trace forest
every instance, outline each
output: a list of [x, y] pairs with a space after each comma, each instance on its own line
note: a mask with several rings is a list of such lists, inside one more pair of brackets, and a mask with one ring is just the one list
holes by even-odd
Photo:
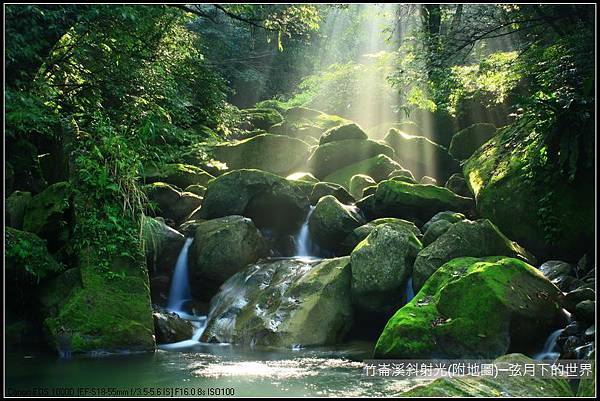
[[[596, 242], [595, 138], [596, 8], [595, 4], [220, 4], [5, 4], [4, 217], [5, 395], [182, 396], [473, 396], [594, 397], [596, 378], [395, 378], [365, 375], [365, 360], [485, 360], [500, 364], [578, 360], [595, 366]], [[105, 388], [104, 393], [85, 393], [92, 388]]]

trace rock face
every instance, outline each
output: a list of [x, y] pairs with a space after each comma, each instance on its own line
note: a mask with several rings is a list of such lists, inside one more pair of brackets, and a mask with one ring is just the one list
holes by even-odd
[[341, 242], [344, 238], [356, 228], [364, 224], [364, 221], [357, 211], [355, 207], [345, 205], [341, 203], [332, 195], [327, 195], [320, 199], [309, 219], [308, 226], [312, 239], [320, 246], [330, 250], [334, 250], [338, 249]]
[[471, 221], [467, 220], [455, 223], [443, 234], [432, 243], [419, 252], [415, 261], [413, 272], [413, 287], [416, 293], [422, 287], [427, 279], [443, 264], [455, 258], [467, 256], [480, 257], [501, 255], [516, 258], [535, 264], [535, 258], [516, 243], [509, 240], [488, 220]]
[[205, 194], [199, 217], [205, 219], [211, 219], [233, 215], [242, 215], [250, 218], [259, 227], [267, 227], [281, 232], [294, 233], [302, 223], [309, 208], [309, 200], [300, 187], [281, 177], [270, 173], [257, 170], [236, 170], [218, 177], [210, 183]]
[[356, 199], [362, 198], [363, 192], [365, 188], [376, 184], [372, 178], [367, 175], [362, 174], [358, 174], [351, 177], [349, 184], [349, 190], [351, 195]]
[[174, 163], [157, 166], [151, 165], [146, 168], [142, 175], [146, 183], [162, 182], [173, 185], [179, 188], [185, 188], [191, 185], [197, 185], [206, 186], [210, 180], [214, 178], [212, 175], [197, 167], [185, 164]]
[[145, 191], [150, 201], [154, 203], [156, 207], [153, 211], [153, 213], [174, 221], [175, 222], [181, 222], [186, 218], [203, 203], [202, 197], [189, 192], [181, 192], [176, 188], [166, 183], [160, 182], [156, 182], [145, 187]]
[[48, 187], [42, 192], [32, 197], [24, 212], [23, 223], [23, 230], [36, 234], [48, 241], [48, 245], [51, 251], [58, 249], [66, 243], [70, 236], [69, 229], [70, 213], [69, 213], [72, 203], [73, 192], [71, 185], [67, 182], [59, 182]]
[[308, 160], [308, 165], [314, 175], [318, 178], [322, 179], [333, 172], [349, 165], [382, 154], [393, 159], [394, 150], [387, 145], [371, 140], [349, 139], [319, 145], [313, 152]]
[[459, 196], [445, 188], [432, 185], [416, 184], [391, 179], [379, 183], [373, 198], [373, 204], [364, 208], [360, 203], [356, 203], [368, 218], [385, 217], [397, 217], [414, 221], [420, 225], [429, 219], [437, 212], [448, 210], [454, 210], [465, 212], [473, 207], [472, 199]]
[[344, 204], [352, 204], [356, 201], [354, 197], [343, 187], [337, 184], [328, 182], [317, 182], [312, 188], [310, 195], [310, 201], [311, 205], [316, 205], [319, 200], [323, 197], [328, 195], [332, 195], [340, 202]]
[[20, 191], [15, 191], [5, 200], [5, 214], [6, 224], [11, 227], [18, 229], [22, 229], [25, 211], [27, 207], [31, 201], [32, 197], [30, 192]]
[[186, 340], [191, 338], [193, 334], [193, 327], [190, 322], [181, 318], [177, 314], [166, 312], [154, 311], [153, 316], [156, 339], [157, 344], [172, 343]]
[[389, 321], [378, 340], [374, 352], [377, 358], [464, 358], [483, 359], [492, 358], [505, 354], [510, 349], [517, 352], [533, 341], [541, 342], [557, 322], [560, 316], [560, 304], [561, 292], [536, 269], [526, 263], [516, 259], [496, 256], [488, 258], [458, 258], [446, 263], [431, 276], [412, 301], [399, 310]]
[[390, 129], [384, 140], [389, 145], [395, 150], [396, 158], [402, 166], [407, 168], [419, 177], [427, 175], [433, 177], [442, 182], [446, 181], [450, 175], [460, 170], [459, 164], [448, 153], [446, 148], [422, 136], [410, 135], [395, 129]]
[[207, 325], [201, 340], [207, 342], [226, 342], [251, 346], [291, 347], [295, 345], [312, 346], [340, 343], [352, 324], [352, 307], [350, 299], [350, 287], [351, 273], [348, 257], [311, 262], [292, 260], [269, 260], [250, 266], [230, 278], [211, 302]]
[[[568, 397], [574, 396], [568, 381], [563, 378], [536, 378], [523, 375], [503, 378], [469, 377], [463, 378], [458, 377], [437, 379], [432, 382], [415, 387], [398, 395], [402, 397], [433, 397], [437, 398], [456, 397]], [[494, 364], [502, 369], [508, 369], [513, 363], [521, 366], [536, 362], [522, 354], [508, 354], [494, 360]], [[592, 392], [587, 396], [594, 396], [594, 390], [592, 386]], [[593, 382], [593, 380], [585, 380], [581, 382]]]
[[387, 178], [391, 172], [402, 169], [402, 166], [384, 154], [379, 154], [379, 155], [354, 163], [333, 172], [325, 177], [324, 181], [334, 182], [349, 188], [351, 178], [355, 175], [360, 174], [367, 175], [377, 182], [381, 181]]
[[392, 313], [399, 307], [405, 296], [404, 292], [412, 267], [415, 258], [422, 246], [414, 231], [405, 225], [390, 223], [384, 223], [373, 228], [366, 238], [355, 247], [351, 254], [352, 284], [352, 293], [353, 303], [362, 309], [372, 313]]
[[257, 169], [284, 176], [302, 167], [306, 162], [308, 156], [309, 148], [308, 144], [298, 139], [282, 135], [262, 134], [245, 140], [217, 145], [213, 150], [213, 154], [216, 159], [226, 164], [230, 170], [243, 169]]
[[452, 138], [449, 148], [449, 154], [457, 160], [466, 160], [480, 147], [494, 136], [497, 130], [493, 124], [485, 123], [476, 123], [456, 133]]
[[208, 300], [214, 295], [222, 283], [249, 264], [268, 254], [267, 243], [250, 219], [242, 216], [229, 216], [203, 222], [197, 225], [189, 256], [189, 271], [192, 294], [199, 299]]
[[578, 175], [572, 183], [552, 166], [537, 169], [533, 167], [532, 161], [539, 157], [539, 149], [542, 145], [542, 138], [538, 135], [523, 133], [506, 132], [499, 133], [486, 143], [469, 158], [464, 166], [464, 174], [471, 190], [475, 197], [479, 214], [495, 223], [506, 235], [524, 245], [540, 258], [575, 261], [589, 249], [593, 249], [595, 233], [593, 224], [594, 218], [594, 174], [593, 169], [578, 171]]
[[178, 256], [185, 241], [184, 235], [168, 226], [162, 221], [144, 215], [142, 223], [142, 235], [143, 239], [147, 265], [150, 274], [162, 273], [165, 274], [170, 274], [176, 263]]
[[368, 139], [367, 134], [363, 131], [361, 127], [354, 123], [343, 125], [332, 128], [323, 133], [319, 141], [319, 145], [343, 140], [356, 139], [360, 139], [364, 140]]

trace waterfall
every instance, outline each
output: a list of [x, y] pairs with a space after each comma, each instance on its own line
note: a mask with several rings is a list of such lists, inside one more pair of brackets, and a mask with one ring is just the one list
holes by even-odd
[[406, 303], [409, 303], [414, 297], [415, 296], [413, 287], [412, 282], [412, 277], [409, 277], [409, 278], [406, 285]]
[[174, 312], [180, 312], [184, 302], [191, 299], [191, 293], [189, 285], [188, 272], [188, 254], [189, 248], [194, 238], [187, 238], [182, 248], [178, 257], [171, 282], [171, 283], [167, 305], [167, 309]]
[[295, 238], [296, 256], [303, 257], [307, 257], [312, 256], [313, 247], [310, 235], [308, 224], [310, 217], [314, 210], [314, 206], [311, 207], [304, 222]]
[[542, 351], [534, 356], [534, 360], [553, 360], [557, 359], [560, 355], [557, 349], [557, 340], [560, 335], [563, 331], [563, 329], [558, 329], [550, 334], [545, 343]]

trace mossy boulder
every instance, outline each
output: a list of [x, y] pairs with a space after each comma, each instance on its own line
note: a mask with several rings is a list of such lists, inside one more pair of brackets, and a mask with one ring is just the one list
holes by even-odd
[[187, 192], [192, 193], [198, 196], [203, 197], [205, 192], [206, 192], [206, 187], [201, 185], [190, 185], [184, 189], [184, 192]]
[[213, 152], [214, 158], [226, 164], [230, 170], [243, 169], [257, 169], [284, 176], [302, 167], [305, 163], [307, 159], [309, 151], [308, 144], [298, 139], [282, 135], [262, 134], [245, 140], [220, 144], [214, 147]]
[[348, 257], [309, 262], [300, 260], [267, 260], [251, 266], [233, 276], [223, 286], [223, 290], [212, 299], [206, 330], [200, 339], [205, 342], [226, 342], [250, 346], [265, 346], [289, 348], [293, 346], [312, 346], [336, 344], [342, 342], [351, 326], [353, 315], [350, 292], [351, 271]]
[[323, 197], [328, 195], [332, 195], [339, 201], [344, 204], [353, 204], [356, 200], [345, 188], [340, 185], [334, 183], [328, 182], [317, 182], [312, 188], [309, 198], [311, 205], [316, 205], [319, 200]]
[[462, 213], [455, 212], [451, 211], [444, 211], [436, 214], [426, 223], [422, 226], [422, 232], [426, 232], [431, 225], [441, 220], [444, 220], [448, 222], [453, 224], [466, 219], [466, 216]]
[[388, 122], [377, 125], [368, 129], [367, 131], [370, 137], [374, 139], [382, 139], [388, 134], [389, 130], [393, 128], [397, 130], [405, 133], [409, 135], [419, 136], [423, 136], [423, 131], [419, 125], [411, 121], [404, 121], [402, 122]]
[[31, 202], [32, 196], [30, 192], [16, 190], [5, 200], [5, 217], [6, 225], [18, 229], [22, 229], [25, 211], [30, 202]]
[[185, 188], [191, 185], [198, 185], [205, 186], [215, 177], [198, 167], [190, 165], [178, 163], [159, 165], [153, 165], [147, 166], [142, 175], [145, 183], [164, 182], [175, 186], [179, 188]]
[[418, 183], [411, 171], [407, 169], [401, 168], [395, 170], [388, 174], [388, 179], [392, 179], [398, 181], [403, 181], [416, 184], [417, 183]]
[[399, 310], [388, 322], [376, 344], [374, 353], [376, 358], [399, 358], [414, 359], [445, 358], [488, 359], [498, 357], [510, 351], [521, 352], [533, 343], [541, 343], [560, 319], [561, 311], [560, 304], [561, 292], [535, 268], [518, 259], [496, 256], [480, 259], [469, 257], [453, 259], [442, 266], [429, 278], [423, 287], [411, 301]]
[[[334, 142], [326, 143], [317, 147], [308, 159], [308, 166], [311, 172], [318, 178], [322, 179], [332, 173], [342, 168], [360, 161], [371, 158], [380, 154], [393, 158], [394, 150], [385, 144], [370, 140], [350, 139]], [[351, 174], [349, 178], [354, 174]]]
[[400, 226], [399, 231], [409, 230], [414, 236], [420, 240], [422, 236], [421, 231], [411, 222], [406, 220], [395, 218], [381, 218], [370, 221], [353, 230], [341, 243], [342, 251], [344, 253], [350, 254], [354, 248], [370, 234], [374, 228], [380, 225], [385, 224], [394, 226], [395, 225]]
[[274, 134], [285, 135], [307, 141], [313, 139], [316, 143], [321, 135], [327, 130], [334, 127], [351, 123], [350, 121], [341, 117], [335, 115], [331, 115], [315, 110], [303, 107], [294, 107], [287, 109], [284, 113], [284, 121], [271, 127], [268, 131]]
[[362, 198], [364, 189], [368, 187], [377, 184], [370, 176], [362, 174], [356, 174], [350, 179], [349, 184], [349, 191], [352, 196], [356, 199]]
[[407, 168], [418, 177], [427, 175], [435, 178], [444, 183], [451, 174], [460, 171], [460, 167], [457, 161], [452, 158], [445, 147], [434, 142], [425, 137], [421, 136], [410, 135], [395, 129], [391, 129], [383, 140], [394, 149], [396, 159], [403, 167]]
[[274, 125], [283, 122], [283, 117], [278, 111], [271, 108], [254, 108], [250, 109], [241, 110], [241, 118], [242, 122], [250, 125], [249, 129], [256, 129], [267, 130]]
[[374, 227], [367, 237], [356, 246], [350, 255], [352, 274], [352, 293], [353, 303], [361, 309], [370, 313], [391, 314], [399, 307], [404, 300], [406, 295], [404, 291], [412, 269], [412, 265], [417, 254], [423, 246], [411, 228], [402, 224], [384, 223]]
[[160, 182], [156, 182], [143, 187], [149, 199], [155, 207], [151, 211], [152, 214], [164, 217], [175, 222], [182, 222], [203, 203], [203, 198], [190, 192], [181, 192], [175, 187], [166, 183]]
[[466, 181], [464, 177], [460, 173], [456, 173], [449, 177], [444, 186], [453, 192], [459, 195], [467, 197], [471, 197], [474, 195], [470, 191]]
[[[534, 397], [538, 398], [553, 397], [573, 397], [573, 392], [567, 380], [561, 377], [549, 378], [533, 377], [526, 375], [515, 375], [511, 377], [462, 377], [440, 378], [426, 384], [420, 385], [399, 394], [400, 397], [426, 397], [437, 398], [460, 397]], [[519, 366], [523, 367], [527, 364], [532, 364], [536, 361], [522, 354], [514, 353], [499, 357], [492, 362], [500, 369], [509, 369], [513, 366]], [[594, 396], [593, 386], [590, 396]], [[588, 382], [593, 382], [593, 380], [584, 380]]]
[[258, 170], [236, 170], [218, 177], [209, 184], [206, 191], [199, 217], [203, 219], [212, 219], [232, 215], [242, 215], [250, 218], [260, 228], [264, 227], [285, 233], [295, 233], [304, 220], [309, 208], [309, 199], [300, 187], [282, 177], [266, 172]]
[[151, 274], [155, 274], [159, 272], [169, 274], [175, 266], [178, 256], [185, 241], [184, 235], [168, 226], [162, 221], [145, 215], [142, 220], [142, 235], [148, 269]]
[[[90, 247], [78, 252], [77, 265], [81, 274], [81, 287], [76, 288], [63, 299], [57, 311], [46, 316], [44, 320], [44, 327], [50, 344], [62, 355], [77, 353], [96, 354], [94, 353], [153, 352], [155, 348], [154, 332], [148, 276], [143, 255], [139, 258], [133, 258], [117, 256], [108, 261], [109, 269], [119, 277], [112, 277], [99, 268], [98, 254]], [[46, 295], [50, 297], [58, 296], [59, 286]]]
[[438, 220], [431, 224], [424, 233], [422, 242], [423, 246], [427, 246], [432, 243], [438, 238], [446, 232], [454, 224], [446, 220]]
[[66, 270], [57, 276], [45, 281], [40, 287], [38, 296], [41, 314], [45, 316], [57, 315], [64, 304], [74, 292], [82, 288], [82, 281], [80, 269], [76, 267]]
[[250, 219], [242, 216], [228, 216], [203, 222], [197, 225], [189, 255], [189, 270], [190, 286], [193, 294], [200, 299], [208, 300], [227, 279], [251, 263], [268, 254], [268, 245], [266, 241]]
[[180, 316], [175, 313], [153, 311], [153, 318], [157, 344], [172, 343], [191, 339], [193, 334], [194, 328], [190, 321], [182, 319]]
[[354, 123], [350, 123], [332, 128], [324, 132], [320, 138], [319, 145], [322, 145], [326, 143], [334, 142], [343, 140], [356, 139], [368, 139], [368, 137], [361, 127]]
[[66, 244], [70, 236], [71, 209], [73, 194], [73, 189], [69, 182], [60, 182], [49, 186], [42, 192], [32, 197], [25, 210], [23, 220], [23, 230], [34, 233], [48, 241], [49, 248], [53, 251], [58, 249]]
[[482, 219], [475, 221], [466, 220], [455, 223], [450, 227], [432, 243], [421, 250], [417, 256], [413, 269], [413, 287], [417, 292], [432, 274], [445, 263], [455, 258], [469, 256], [475, 257], [496, 256], [504, 256], [521, 259], [532, 264], [536, 263], [535, 257], [528, 252], [518, 244], [510, 240], [489, 220]]
[[504, 130], [482, 146], [467, 161], [464, 167], [464, 175], [477, 203], [477, 210], [480, 215], [493, 221], [506, 235], [524, 245], [535, 254], [544, 259], [557, 259], [569, 261], [575, 261], [588, 250], [594, 249], [595, 241], [595, 231], [593, 223], [595, 216], [594, 185], [594, 168], [578, 170], [575, 180], [570, 182], [566, 176], [560, 173], [560, 169], [548, 162], [545, 167], [539, 167], [540, 149], [543, 145], [543, 139], [539, 134]]
[[376, 182], [382, 181], [387, 178], [391, 172], [403, 169], [400, 165], [389, 157], [383, 154], [380, 154], [373, 157], [349, 165], [328, 175], [324, 179], [324, 181], [334, 182], [349, 188], [350, 180], [354, 175], [361, 174], [369, 176]]
[[413, 221], [418, 225], [422, 224], [438, 212], [448, 210], [456, 210], [462, 212], [468, 212], [474, 207], [473, 199], [459, 196], [445, 188], [426, 184], [416, 184], [392, 179], [380, 182], [374, 194], [374, 202], [371, 208], [361, 208], [368, 218], [387, 217], [397, 217]]
[[293, 181], [304, 181], [314, 183], [316, 183], [320, 181], [310, 173], [308, 172], [297, 172], [287, 176], [286, 179]]
[[364, 219], [360, 215], [357, 208], [340, 203], [333, 195], [328, 195], [321, 198], [317, 203], [308, 221], [308, 225], [311, 237], [316, 244], [329, 250], [334, 251], [338, 249], [345, 237], [358, 227], [365, 223]]
[[494, 136], [497, 130], [497, 129], [493, 124], [485, 123], [476, 123], [458, 132], [453, 136], [448, 150], [449, 154], [457, 160], [466, 160], [480, 147]]

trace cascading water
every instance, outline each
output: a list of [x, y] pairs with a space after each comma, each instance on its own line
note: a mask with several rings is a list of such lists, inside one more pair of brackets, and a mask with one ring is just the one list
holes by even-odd
[[188, 272], [188, 258], [189, 248], [194, 238], [187, 238], [182, 248], [178, 257], [171, 282], [171, 283], [167, 305], [167, 309], [174, 312], [181, 312], [181, 309], [185, 301], [191, 299], [191, 293], [189, 285]]
[[557, 340], [560, 335], [563, 331], [563, 329], [558, 329], [550, 334], [545, 343], [542, 351], [534, 356], [534, 359], [542, 361], [545, 360], [556, 360], [560, 356], [560, 352], [558, 352], [557, 345]]
[[310, 218], [314, 210], [314, 206], [311, 206], [306, 218], [297, 235], [295, 239], [296, 252], [295, 253], [297, 257], [311, 257], [313, 252], [313, 246], [310, 235], [308, 224]]
[[415, 296], [413, 287], [412, 282], [412, 277], [410, 277], [407, 282], [406, 289], [406, 303], [410, 302], [414, 297]]

